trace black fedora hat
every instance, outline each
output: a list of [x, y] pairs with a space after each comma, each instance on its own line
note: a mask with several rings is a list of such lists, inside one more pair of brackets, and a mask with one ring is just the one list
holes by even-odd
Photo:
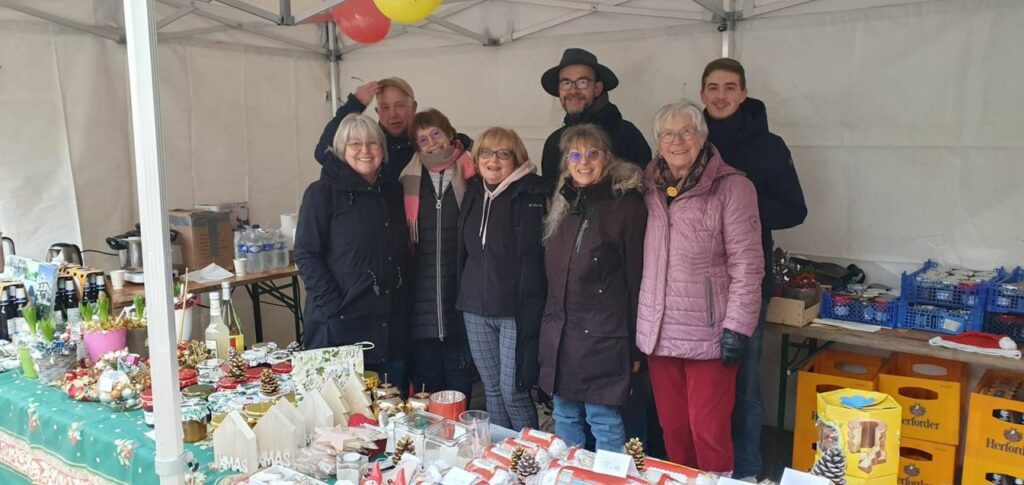
[[610, 69], [603, 65], [598, 63], [597, 58], [594, 54], [586, 50], [578, 48], [568, 48], [564, 52], [560, 62], [557, 66], [551, 68], [544, 72], [541, 79], [541, 83], [544, 90], [553, 96], [559, 96], [559, 73], [562, 68], [572, 65], [583, 65], [591, 67], [595, 72], [597, 80], [603, 82], [604, 92], [612, 91], [618, 84], [618, 80], [616, 76]]

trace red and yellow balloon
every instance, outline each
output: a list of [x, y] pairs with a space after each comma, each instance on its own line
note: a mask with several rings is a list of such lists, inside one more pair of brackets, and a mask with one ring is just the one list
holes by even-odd
[[387, 35], [391, 26], [391, 19], [383, 14], [378, 8], [373, 0], [346, 0], [345, 2], [335, 7], [331, 11], [332, 17], [344, 35], [361, 44], [372, 44], [383, 40]]
[[397, 22], [409, 24], [419, 22], [423, 20], [434, 12], [441, 5], [441, 0], [373, 0], [379, 11], [392, 20]]

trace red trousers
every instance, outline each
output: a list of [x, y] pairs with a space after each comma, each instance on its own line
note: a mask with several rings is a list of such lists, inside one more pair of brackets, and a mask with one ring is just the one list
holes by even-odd
[[732, 472], [734, 464], [731, 421], [734, 404], [737, 366], [725, 366], [718, 360], [693, 360], [654, 356], [648, 356], [650, 375], [659, 419], [664, 431], [664, 439], [667, 452], [671, 461], [707, 472]]

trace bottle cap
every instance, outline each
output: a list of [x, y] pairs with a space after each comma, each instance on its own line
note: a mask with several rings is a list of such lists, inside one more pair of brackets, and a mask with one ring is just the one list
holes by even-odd
[[16, 289], [16, 297], [19, 298], [26, 298], [27, 296], [25, 289], [22, 287], [20, 287]]

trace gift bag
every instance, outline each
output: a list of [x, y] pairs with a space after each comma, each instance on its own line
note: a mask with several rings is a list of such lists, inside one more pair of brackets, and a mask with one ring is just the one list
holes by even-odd
[[295, 353], [292, 358], [293, 369], [292, 374], [298, 392], [303, 395], [312, 392], [319, 392], [327, 378], [336, 377], [340, 383], [344, 383], [355, 374], [362, 375], [364, 368], [363, 351], [374, 348], [372, 343], [358, 343], [353, 345], [309, 350]]

